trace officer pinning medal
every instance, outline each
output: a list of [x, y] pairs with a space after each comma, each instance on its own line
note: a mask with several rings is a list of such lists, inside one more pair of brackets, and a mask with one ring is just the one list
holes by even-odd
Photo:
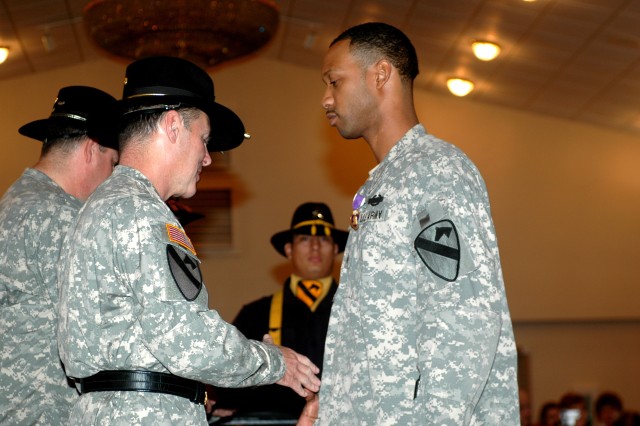
[[189, 198], [193, 196], [203, 168], [211, 164], [210, 151], [226, 151], [240, 147], [245, 137], [244, 124], [235, 113], [215, 100], [214, 82], [205, 71], [189, 61], [173, 57], [148, 57], [129, 64], [126, 69], [123, 96], [119, 103], [120, 130], [119, 134], [120, 160], [110, 177], [95, 191], [80, 211], [74, 228], [62, 253], [59, 272], [61, 282], [58, 331], [60, 354], [68, 375], [75, 379], [81, 396], [71, 410], [68, 424], [160, 424], [207, 425], [205, 384], [223, 387], [250, 387], [276, 383], [288, 387], [304, 398], [319, 390], [318, 368], [309, 359], [286, 347], [247, 338], [208, 307], [208, 294], [200, 268], [201, 261], [194, 246], [167, 202], [170, 198]]

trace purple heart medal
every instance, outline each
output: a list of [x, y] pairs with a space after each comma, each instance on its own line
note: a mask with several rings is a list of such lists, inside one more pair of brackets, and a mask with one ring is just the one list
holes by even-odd
[[350, 226], [355, 230], [357, 230], [359, 226], [359, 220], [360, 212], [359, 210], [363, 203], [365, 199], [365, 197], [357, 193], [356, 193], [353, 200], [352, 205], [353, 211], [350, 220]]

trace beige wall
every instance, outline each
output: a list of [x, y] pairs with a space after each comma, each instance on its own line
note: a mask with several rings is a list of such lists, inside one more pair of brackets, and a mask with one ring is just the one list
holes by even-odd
[[[439, 96], [417, 90], [416, 102], [420, 118], [430, 132], [463, 148], [483, 172], [488, 187], [501, 250], [505, 279], [519, 346], [531, 357], [531, 387], [536, 410], [541, 402], [559, 397], [565, 390], [573, 389], [592, 393], [607, 388], [619, 391], [630, 406], [640, 409], [640, 368], [633, 363], [639, 352], [640, 306], [638, 247], [640, 240], [640, 177], [636, 164], [640, 156], [640, 137], [477, 103], [470, 100]], [[213, 72], [218, 100], [238, 112], [253, 138], [231, 153], [231, 173], [203, 178], [202, 187], [230, 186], [234, 189], [233, 250], [202, 254], [211, 305], [230, 321], [243, 303], [276, 290], [287, 272], [286, 263], [267, 242], [274, 232], [287, 228], [294, 208], [303, 201], [326, 201], [332, 208], [339, 227], [346, 228], [352, 197], [375, 161], [363, 140], [345, 141], [327, 125], [320, 107], [322, 88], [319, 72], [262, 59], [256, 59], [227, 66]], [[17, 134], [17, 128], [30, 120], [46, 117], [59, 87], [74, 84], [94, 85], [119, 97], [125, 65], [100, 59], [80, 66], [0, 82], [0, 100], [3, 106], [0, 133], [3, 156], [0, 184], [2, 193], [38, 156], [39, 144]]]

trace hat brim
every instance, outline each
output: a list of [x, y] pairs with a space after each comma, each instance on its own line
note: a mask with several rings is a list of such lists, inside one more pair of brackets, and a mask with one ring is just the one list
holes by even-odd
[[[286, 244], [292, 242], [293, 237], [294, 233], [290, 230], [286, 230], [277, 233], [272, 236], [270, 241], [272, 245], [276, 250], [277, 252], [286, 257], [286, 254], [284, 248]], [[334, 241], [334, 243], [338, 245], [338, 252], [341, 253], [344, 251], [348, 237], [349, 233], [350, 232], [334, 228], [331, 231], [331, 235]]]
[[[194, 107], [203, 111], [209, 118], [211, 130], [208, 148], [210, 152], [228, 151], [237, 147], [244, 141], [245, 129], [240, 117], [228, 108], [216, 102], [201, 98], [177, 96], [175, 95], [161, 95], [159, 96], [152, 96], [134, 97], [118, 101], [121, 114], [130, 114], [138, 112], [145, 112], [162, 109], [163, 105], [170, 106], [177, 105]], [[155, 106], [159, 108], [150, 108]]]
[[118, 142], [115, 132], [107, 131], [106, 129], [100, 130], [89, 128], [82, 128], [78, 124], [77, 120], [65, 117], [52, 117], [45, 119], [41, 119], [30, 122], [20, 127], [18, 131], [21, 135], [44, 142], [67, 137], [74, 136], [67, 131], [70, 129], [78, 129], [78, 135], [85, 134], [89, 137], [96, 140], [100, 145], [113, 149], [118, 150]]
[[[50, 128], [48, 119], [42, 119], [33, 121], [22, 126], [18, 130], [21, 135], [44, 142], [45, 141], [50, 138], [49, 135], [49, 128]], [[72, 120], [68, 120], [69, 122]]]

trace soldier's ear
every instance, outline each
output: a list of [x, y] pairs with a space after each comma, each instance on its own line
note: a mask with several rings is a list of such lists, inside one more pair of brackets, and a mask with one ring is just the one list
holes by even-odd
[[86, 137], [81, 147], [83, 158], [86, 163], [90, 163], [96, 154], [95, 150], [98, 150], [100, 146], [97, 142], [90, 138]]
[[385, 59], [381, 59], [372, 67], [374, 67], [376, 87], [379, 88], [385, 85], [389, 79], [391, 75], [392, 69], [393, 68], [390, 62]]
[[167, 135], [167, 137], [171, 143], [175, 143], [178, 139], [180, 128], [182, 121], [182, 117], [176, 110], [170, 110], [166, 112], [161, 120], [160, 125], [161, 130]]
[[292, 253], [292, 244], [291, 242], [284, 244], [284, 250], [287, 258], [290, 259], [291, 259]]

